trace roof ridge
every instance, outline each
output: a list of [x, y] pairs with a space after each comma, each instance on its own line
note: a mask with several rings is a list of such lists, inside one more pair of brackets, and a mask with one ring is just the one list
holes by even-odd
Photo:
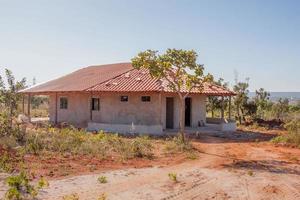
[[104, 83], [110, 81], [123, 75], [124, 74], [134, 70], [136, 68], [132, 68], [132, 69], [127, 70], [129, 71], [125, 71], [125, 72], [115, 76], [109, 79], [96, 84], [85, 89], [82, 91], [87, 91], [96, 86]]
[[92, 65], [87, 66], [83, 68], [80, 69], [82, 69], [92, 67], [99, 67], [109, 65], [114, 65], [127, 64], [131, 64], [131, 62], [119, 62], [115, 63], [109, 63], [97, 65], [98, 64]]

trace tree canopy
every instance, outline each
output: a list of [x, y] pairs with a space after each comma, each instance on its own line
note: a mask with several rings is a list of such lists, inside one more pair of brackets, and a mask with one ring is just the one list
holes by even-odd
[[167, 49], [164, 54], [158, 54], [158, 51], [151, 50], [147, 50], [143, 52], [140, 52], [137, 56], [132, 59], [132, 64], [134, 68], [139, 69], [143, 68], [148, 69], [152, 77], [168, 83], [168, 87], [174, 92], [178, 94], [180, 101], [180, 132], [184, 141], [184, 112], [185, 108], [184, 103], [184, 99], [189, 95], [192, 90], [203, 91], [204, 83], [212, 80], [212, 75], [209, 74], [205, 75], [204, 72], [204, 65], [197, 63], [198, 54], [193, 50], [171, 49]]

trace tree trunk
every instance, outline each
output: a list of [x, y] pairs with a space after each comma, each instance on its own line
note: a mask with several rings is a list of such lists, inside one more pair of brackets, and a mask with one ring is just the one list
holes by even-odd
[[239, 122], [240, 125], [241, 123], [241, 118], [239, 108], [239, 106], [237, 106], [237, 114]]
[[244, 109], [241, 108], [241, 110], [243, 121], [243, 122], [247, 121], [245, 119], [245, 114]]
[[185, 118], [184, 119], [185, 115], [185, 104], [184, 100], [185, 100], [184, 98], [180, 98], [180, 117], [179, 115], [180, 120], [179, 124], [180, 128], [180, 132], [179, 132], [182, 138], [183, 142], [185, 142], [185, 135], [184, 131], [185, 125], [185, 120], [184, 122]]
[[10, 123], [10, 127], [12, 127], [13, 121], [13, 103], [11, 99], [10, 100], [10, 109], [9, 107], [10, 111], [10, 120], [9, 118]]
[[212, 118], [214, 118], [214, 112], [213, 107], [211, 111]]

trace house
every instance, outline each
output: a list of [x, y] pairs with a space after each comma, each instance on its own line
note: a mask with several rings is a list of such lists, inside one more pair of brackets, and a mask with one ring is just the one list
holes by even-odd
[[[151, 77], [148, 71], [144, 69], [138, 70], [133, 68], [130, 62], [113, 64], [86, 67], [65, 76], [59, 78], [21, 91], [24, 95], [28, 95], [28, 100], [34, 95], [48, 95], [50, 100], [49, 109], [49, 113], [50, 121], [54, 123], [66, 122], [79, 127], [86, 127], [91, 130], [97, 130], [101, 129], [116, 132], [161, 133], [167, 129], [179, 129], [179, 103], [177, 94], [171, 91], [164, 81], [158, 80]], [[185, 101], [185, 126], [195, 128], [206, 125], [208, 121], [217, 122], [219, 120], [206, 118], [206, 105], [207, 97], [211, 95], [216, 96], [234, 96], [233, 92], [219, 86], [211, 84], [205, 84], [203, 91], [193, 90], [189, 96]], [[28, 109], [27, 113], [30, 117], [30, 104], [28, 104]]]

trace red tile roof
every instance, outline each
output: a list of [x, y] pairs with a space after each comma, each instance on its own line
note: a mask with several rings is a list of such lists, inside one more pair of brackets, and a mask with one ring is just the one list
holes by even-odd
[[62, 92], [79, 91], [83, 91], [95, 85], [108, 80], [117, 76], [127, 71], [132, 69], [131, 63], [118, 63], [116, 64], [111, 64], [95, 66], [90, 66], [76, 71], [67, 75], [51, 81], [26, 89], [20, 92], [29, 93], [35, 93], [44, 92], [42, 93], [51, 92]]
[[[167, 81], [162, 81], [151, 77], [149, 71], [145, 69], [138, 70], [132, 68], [131, 63], [118, 63], [120, 64], [115, 64], [95, 66], [87, 67], [57, 79], [25, 90], [20, 92], [27, 93], [38, 93], [61, 92], [79, 91], [106, 92], [172, 92], [167, 85]], [[193, 89], [190, 93], [200, 93], [208, 95], [227, 95], [227, 96], [235, 94], [233, 92], [220, 86], [208, 83], [206, 83], [203, 90]], [[183, 89], [183, 93], [187, 90]]]
[[99, 84], [87, 90], [90, 91], [107, 91], [116, 92], [114, 91], [123, 92], [133, 92], [154, 91], [160, 91], [161, 85], [160, 81], [151, 77], [148, 71], [148, 70], [143, 69], [139, 70], [133, 69], [105, 82]]

